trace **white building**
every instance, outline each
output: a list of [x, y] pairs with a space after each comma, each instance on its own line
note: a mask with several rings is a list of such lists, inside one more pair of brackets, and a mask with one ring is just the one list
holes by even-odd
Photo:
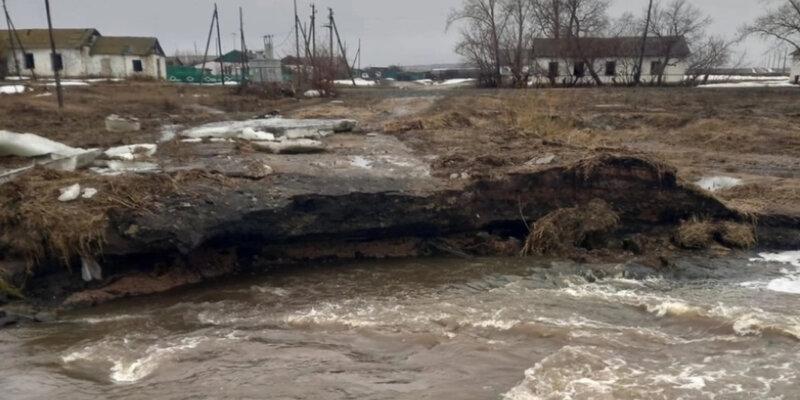
[[800, 48], [793, 53], [793, 61], [792, 65], [790, 78], [792, 82], [796, 84], [800, 84]]
[[[615, 38], [547, 39], [534, 39], [531, 62], [528, 63], [534, 84], [594, 84], [595, 80], [592, 75], [592, 70], [604, 84], [623, 84], [632, 82], [637, 67], [642, 45], [642, 38], [632, 37]], [[666, 37], [664, 38], [648, 38], [645, 43], [642, 67], [641, 82], [649, 83], [678, 83], [684, 81], [688, 65], [688, 59], [691, 53], [684, 37]]]
[[86, 78], [90, 77], [113, 78], [124, 78], [143, 77], [157, 79], [166, 78], [166, 60], [164, 52], [156, 38], [140, 37], [120, 37], [102, 36], [96, 29], [54, 29], [54, 38], [56, 49], [56, 57], [52, 57], [50, 45], [49, 32], [45, 29], [18, 30], [14, 40], [14, 52], [10, 51], [9, 31], [0, 31], [0, 75], [38, 77], [53, 78], [53, 62], [55, 62], [62, 76], [69, 78]]

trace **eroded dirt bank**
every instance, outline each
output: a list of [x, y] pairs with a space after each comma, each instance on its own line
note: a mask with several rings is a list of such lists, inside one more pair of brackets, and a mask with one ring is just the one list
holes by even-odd
[[[85, 306], [121, 297], [159, 292], [237, 272], [262, 271], [276, 266], [315, 260], [425, 256], [439, 254], [463, 257], [525, 254], [622, 263], [669, 272], [673, 255], [683, 251], [723, 252], [756, 246], [775, 249], [800, 247], [800, 219], [792, 209], [733, 207], [688, 182], [702, 165], [663, 161], [635, 146], [610, 146], [611, 139], [596, 138], [607, 126], [572, 133], [560, 131], [578, 123], [573, 114], [569, 123], [554, 104], [543, 110], [538, 101], [529, 104], [531, 115], [502, 95], [476, 97], [459, 94], [414, 96], [358, 93], [334, 102], [273, 103], [282, 114], [300, 118], [358, 118], [361, 130], [324, 138], [328, 152], [310, 155], [277, 155], [261, 153], [243, 142], [166, 142], [150, 161], [160, 166], [158, 174], [100, 177], [86, 172], [62, 173], [38, 169], [2, 187], [2, 280], [13, 288], [4, 294], [50, 305]], [[95, 198], [65, 205], [52, 200], [58, 189], [76, 182], [99, 189]], [[172, 118], [190, 126], [215, 120], [253, 118], [252, 112]], [[87, 284], [82, 277], [82, 262], [96, 261], [103, 274]], [[558, 137], [591, 136], [591, 147]], [[86, 145], [73, 137], [71, 145]], [[795, 161], [787, 155], [782, 165]]]

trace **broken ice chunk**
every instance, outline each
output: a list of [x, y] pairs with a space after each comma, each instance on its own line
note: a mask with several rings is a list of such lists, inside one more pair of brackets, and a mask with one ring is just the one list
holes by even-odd
[[62, 202], [68, 202], [76, 200], [80, 196], [81, 192], [81, 188], [80, 184], [74, 184], [74, 185], [60, 189], [60, 195], [58, 200]]

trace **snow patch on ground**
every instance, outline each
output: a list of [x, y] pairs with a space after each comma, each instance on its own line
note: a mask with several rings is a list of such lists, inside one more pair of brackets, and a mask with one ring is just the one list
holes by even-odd
[[415, 81], [416, 83], [428, 86], [451, 86], [471, 84], [475, 82], [475, 79], [467, 78], [460, 79], [450, 79], [442, 81], [436, 81], [429, 79], [424, 79]]
[[799, 86], [792, 83], [787, 79], [781, 79], [779, 80], [746, 81], [740, 82], [734, 82], [718, 83], [699, 85], [698, 88], [798, 88]]
[[3, 86], [0, 86], [0, 94], [21, 94], [25, 92], [26, 90], [26, 86], [24, 85], [7, 85]]
[[[377, 85], [376, 81], [363, 79], [361, 78], [356, 78], [355, 83], [357, 87], [369, 87]], [[353, 86], [353, 80], [334, 80], [334, 84], [338, 86]]]
[[743, 181], [737, 178], [722, 176], [713, 176], [711, 177], [705, 177], [696, 182], [696, 185], [707, 191], [714, 192], [731, 188], [742, 185]]

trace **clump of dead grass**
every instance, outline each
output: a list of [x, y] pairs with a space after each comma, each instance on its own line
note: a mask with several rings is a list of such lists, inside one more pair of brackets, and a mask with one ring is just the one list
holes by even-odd
[[722, 244], [732, 248], [745, 249], [749, 249], [755, 247], [757, 243], [757, 238], [753, 226], [745, 224], [727, 221], [722, 223], [718, 228], [719, 239]]
[[447, 111], [449, 112], [438, 113], [430, 116], [408, 120], [399, 120], [387, 122], [384, 126], [384, 132], [391, 133], [405, 132], [415, 130], [430, 130], [453, 129], [458, 129], [469, 128], [475, 125], [469, 116], [459, 111]]
[[576, 178], [585, 182], [591, 181], [597, 175], [601, 173], [603, 169], [609, 167], [621, 170], [630, 171], [636, 169], [641, 169], [649, 171], [655, 180], [663, 183], [668, 177], [674, 180], [676, 175], [676, 169], [663, 161], [648, 155], [643, 154], [629, 155], [620, 155], [604, 153], [599, 155], [581, 160], [576, 163], [569, 168], [568, 172], [572, 173]]
[[[51, 258], [69, 266], [75, 257], [90, 257], [101, 253], [108, 227], [110, 210], [116, 209], [147, 213], [159, 194], [171, 191], [174, 186], [173, 181], [157, 176], [138, 176], [107, 178], [87, 174], [50, 171], [45, 169], [36, 169], [19, 180], [0, 186], [0, 228], [0, 243], [7, 248], [2, 251], [11, 256], [25, 258], [31, 267]], [[91, 199], [81, 199], [67, 203], [58, 201], [59, 189], [75, 184], [98, 189], [98, 194]]]
[[522, 251], [522, 256], [536, 255], [563, 254], [571, 252], [577, 247], [584, 247], [589, 244], [589, 241], [597, 239], [613, 231], [618, 225], [620, 220], [618, 214], [604, 200], [596, 199], [583, 206], [559, 209], [543, 217], [535, 223]]
[[716, 229], [715, 225], [708, 221], [702, 221], [697, 219], [693, 219], [683, 223], [678, 228], [675, 239], [677, 244], [686, 249], [706, 249], [712, 246], [715, 242], [714, 237]]
[[676, 244], [686, 249], [697, 250], [708, 249], [718, 243], [730, 248], [745, 249], [751, 249], [757, 244], [757, 240], [754, 228], [752, 225], [729, 221], [716, 222], [694, 218], [681, 224], [678, 228], [675, 237]]
[[25, 298], [21, 291], [19, 289], [8, 283], [0, 276], [0, 294], [4, 295], [8, 298], [12, 298], [22, 300]]

